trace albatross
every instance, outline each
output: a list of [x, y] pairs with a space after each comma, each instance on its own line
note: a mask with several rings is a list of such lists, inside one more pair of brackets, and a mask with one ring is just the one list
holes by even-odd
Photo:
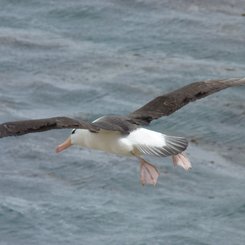
[[184, 152], [188, 145], [188, 140], [184, 137], [171, 136], [145, 128], [153, 121], [161, 117], [170, 115], [190, 102], [197, 100], [224, 89], [235, 86], [245, 85], [245, 78], [233, 78], [231, 79], [208, 80], [195, 82], [166, 94], [160, 95], [138, 109], [126, 115], [107, 115], [99, 118], [92, 122], [88, 122], [81, 119], [75, 119], [67, 117], [55, 117], [49, 118], [8, 122], [0, 124], [0, 138], [11, 136], [15, 136], [54, 129], [69, 128], [73, 128], [71, 134], [63, 143], [58, 145], [56, 149], [57, 154], [73, 145], [94, 149], [125, 156], [130, 156], [138, 158], [140, 163], [140, 180], [142, 184], [149, 184], [156, 185], [158, 178], [160, 174], [157, 168], [142, 157], [145, 155], [151, 155], [161, 157], [165, 157], [172, 156], [173, 166], [180, 166], [186, 170], [191, 169], [191, 163]]

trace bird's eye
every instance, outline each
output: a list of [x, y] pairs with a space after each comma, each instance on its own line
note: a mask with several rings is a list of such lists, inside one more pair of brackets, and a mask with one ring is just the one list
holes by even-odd
[[76, 130], [77, 129], [73, 129], [71, 133], [72, 134], [74, 134]]

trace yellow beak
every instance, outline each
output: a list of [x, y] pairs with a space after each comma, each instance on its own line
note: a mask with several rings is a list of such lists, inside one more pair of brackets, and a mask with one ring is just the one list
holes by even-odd
[[72, 145], [71, 143], [71, 139], [69, 136], [64, 142], [56, 147], [56, 153], [58, 153], [66, 149]]

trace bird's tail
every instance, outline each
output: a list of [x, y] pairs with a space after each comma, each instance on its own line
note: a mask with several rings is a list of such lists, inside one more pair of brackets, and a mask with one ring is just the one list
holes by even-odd
[[131, 132], [128, 137], [127, 135], [127, 140], [129, 140], [133, 145], [136, 150], [140, 154], [150, 155], [161, 156], [165, 157], [168, 156], [176, 155], [183, 152], [186, 149], [188, 145], [188, 141], [183, 137], [170, 136], [162, 134], [163, 133], [153, 131], [146, 129], [141, 128]]

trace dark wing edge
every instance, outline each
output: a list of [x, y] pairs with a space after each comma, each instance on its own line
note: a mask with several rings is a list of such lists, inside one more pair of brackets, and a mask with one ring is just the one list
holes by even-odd
[[111, 115], [113, 116], [104, 116], [92, 122], [92, 125], [94, 125], [101, 129], [112, 131], [117, 131], [123, 134], [128, 134], [132, 131], [136, 129], [138, 127], [134, 122], [133, 120], [126, 116], [115, 116]]
[[87, 129], [93, 132], [98, 132], [99, 128], [96, 126], [91, 124], [91, 123], [81, 120], [77, 120], [67, 117], [52, 117], [54, 118], [37, 119], [31, 120], [27, 120], [8, 122], [1, 124], [0, 125], [0, 138], [11, 136], [17, 136], [25, 134], [45, 131], [54, 129], [73, 128], [80, 128]]
[[157, 97], [135, 111], [129, 114], [129, 116], [135, 123], [143, 125], [148, 125], [152, 120], [157, 119], [163, 116], [168, 116], [189, 103], [205, 97], [219, 91], [227, 88], [236, 86], [245, 85], [245, 78], [230, 78], [232, 79], [214, 80], [208, 80], [196, 82], [190, 84], [167, 94], [162, 95]]

